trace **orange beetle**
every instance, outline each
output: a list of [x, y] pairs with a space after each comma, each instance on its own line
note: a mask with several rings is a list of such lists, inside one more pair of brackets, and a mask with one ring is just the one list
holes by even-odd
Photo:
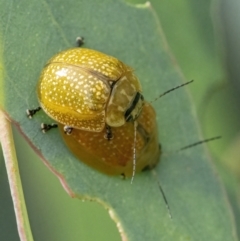
[[136, 172], [138, 172], [153, 168], [158, 163], [160, 155], [160, 150], [158, 142], [158, 134], [154, 110], [150, 104], [145, 103], [143, 107], [142, 111], [137, 120], [136, 135], [136, 140], [134, 140], [134, 122], [128, 122], [121, 126], [112, 128], [113, 139], [107, 141], [104, 137], [105, 131], [97, 132], [90, 132], [77, 129], [73, 129], [71, 135], [66, 135], [63, 130], [63, 128], [60, 128], [61, 133], [64, 140], [69, 149], [82, 161], [88, 165], [108, 175], [114, 175], [133, 176], [134, 164], [134, 151], [136, 151]]

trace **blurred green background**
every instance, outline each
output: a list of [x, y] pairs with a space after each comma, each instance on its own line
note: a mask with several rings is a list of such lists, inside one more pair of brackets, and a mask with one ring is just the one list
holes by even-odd
[[[239, 189], [240, 179], [240, 110], [239, 106], [240, 76], [239, 70], [240, 46], [240, 3], [236, 0], [208, 1], [210, 0], [194, 1], [188, 0], [176, 1], [172, 0], [164, 1], [150, 1], [160, 21], [168, 43], [181, 69], [187, 80], [196, 80], [190, 87], [204, 138], [220, 135], [223, 137], [220, 141], [216, 141], [209, 144], [218, 172], [226, 187], [229, 199], [233, 208], [235, 220], [240, 227], [240, 193]], [[64, 241], [83, 240], [87, 241], [98, 240], [121, 240], [116, 227], [106, 211], [98, 203], [84, 202], [70, 198], [61, 186], [58, 180], [45, 166], [15, 129], [14, 134], [25, 196], [35, 241], [41, 240], [53, 240]], [[6, 173], [3, 160], [2, 153], [0, 153], [0, 228], [1, 240], [19, 241]], [[132, 3], [144, 3], [144, 1], [128, 0]], [[240, 238], [240, 229], [238, 233]]]

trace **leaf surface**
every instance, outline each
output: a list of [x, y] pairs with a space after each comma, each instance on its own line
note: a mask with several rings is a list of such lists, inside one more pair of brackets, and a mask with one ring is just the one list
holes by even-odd
[[[1, 105], [11, 119], [15, 122], [34, 148], [61, 180], [65, 187], [71, 195], [81, 198], [95, 200], [103, 204], [110, 212], [122, 233], [122, 237], [130, 240], [236, 240], [233, 234], [234, 228], [223, 190], [216, 174], [212, 168], [209, 157], [203, 145], [181, 152], [174, 152], [184, 146], [201, 139], [192, 102], [186, 88], [177, 91], [161, 99], [153, 104], [157, 114], [160, 141], [163, 148], [163, 152], [160, 163], [156, 168], [156, 176], [151, 172], [140, 173], [136, 176], [132, 185], [128, 179], [124, 181], [117, 177], [106, 176], [88, 167], [76, 159], [65, 146], [57, 129], [43, 135], [39, 129], [40, 122], [53, 122], [42, 112], [37, 114], [31, 121], [26, 118], [25, 109], [37, 107], [36, 86], [41, 70], [49, 58], [61, 50], [72, 47], [77, 36], [84, 36], [86, 42], [85, 47], [92, 48], [114, 56], [133, 67], [142, 84], [145, 99], [150, 100], [169, 89], [185, 82], [173, 58], [169, 52], [159, 22], [149, 4], [134, 7], [121, 1], [112, 0], [94, 1], [60, 1], [54, 0], [49, 2], [44, 1], [0, 2], [0, 9], [5, 9], [1, 14], [0, 34], [1, 64], [3, 70], [1, 74]], [[170, 219], [162, 196], [159, 190], [158, 182], [160, 182], [169, 203], [173, 219]]]

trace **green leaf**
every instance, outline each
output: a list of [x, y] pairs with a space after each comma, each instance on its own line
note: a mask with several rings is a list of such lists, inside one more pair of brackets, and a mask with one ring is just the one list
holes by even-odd
[[[154, 107], [157, 113], [160, 140], [163, 150], [160, 164], [156, 167], [157, 178], [150, 172], [138, 174], [131, 185], [129, 180], [122, 180], [118, 177], [109, 177], [95, 171], [81, 163], [68, 151], [63, 142], [58, 131], [54, 130], [44, 135], [39, 130], [40, 123], [52, 121], [43, 113], [37, 114], [31, 121], [26, 118], [25, 109], [37, 107], [36, 84], [41, 70], [48, 59], [59, 51], [73, 46], [76, 36], [85, 36], [86, 47], [95, 49], [116, 57], [133, 67], [142, 84], [145, 98], [150, 100], [169, 89], [185, 82], [173, 58], [169, 52], [159, 23], [152, 9], [148, 4], [135, 7], [127, 4], [122, 1], [111, 0], [95, 1], [54, 1], [49, 2], [25, 1], [16, 3], [0, 1], [0, 9], [4, 9], [1, 18], [0, 30], [2, 55], [3, 76], [1, 80], [3, 99], [0, 104], [30, 142], [33, 147], [62, 181], [70, 194], [81, 198], [95, 200], [103, 204], [108, 209], [122, 232], [122, 236], [130, 240], [235, 240], [234, 226], [224, 192], [216, 174], [211, 165], [209, 156], [202, 145], [182, 152], [174, 152], [184, 146], [201, 139], [194, 111], [194, 107], [186, 89], [179, 90], [154, 103]], [[159, 190], [158, 181], [160, 182], [168, 201], [174, 219], [170, 219], [162, 196]]]
[[0, 188], [1, 192], [0, 197], [0, 215], [1, 213], [0, 223], [1, 239], [6, 240], [19, 240], [19, 236], [17, 232], [17, 228], [14, 211], [9, 188], [9, 183], [7, 177], [6, 169], [4, 163], [3, 155], [1, 149], [0, 152]]

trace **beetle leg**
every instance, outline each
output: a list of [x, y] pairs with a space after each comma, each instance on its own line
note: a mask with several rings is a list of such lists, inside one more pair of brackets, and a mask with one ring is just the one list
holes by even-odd
[[105, 132], [104, 138], [108, 140], [108, 141], [114, 138], [113, 137], [112, 131], [110, 126], [106, 125], [106, 134]]
[[156, 165], [146, 165], [141, 171], [143, 172], [151, 170], [154, 168], [155, 168]]
[[32, 118], [35, 114], [37, 112], [41, 110], [41, 107], [37, 107], [37, 108], [31, 110], [29, 109], [26, 110], [27, 117], [30, 119], [32, 119]]
[[41, 125], [41, 129], [43, 133], [45, 133], [51, 129], [59, 127], [58, 126], [58, 125], [54, 123], [52, 124], [48, 124], [42, 123]]
[[125, 174], [123, 173], [120, 174], [120, 175], [123, 180], [127, 179], [126, 178]]
[[160, 142], [159, 144], [159, 151], [163, 150], [162, 149], [162, 146]]
[[76, 40], [77, 47], [81, 47], [84, 43], [84, 38], [82, 37], [77, 37]]
[[65, 126], [63, 127], [65, 134], [70, 135], [72, 132], [73, 128], [69, 126]]

